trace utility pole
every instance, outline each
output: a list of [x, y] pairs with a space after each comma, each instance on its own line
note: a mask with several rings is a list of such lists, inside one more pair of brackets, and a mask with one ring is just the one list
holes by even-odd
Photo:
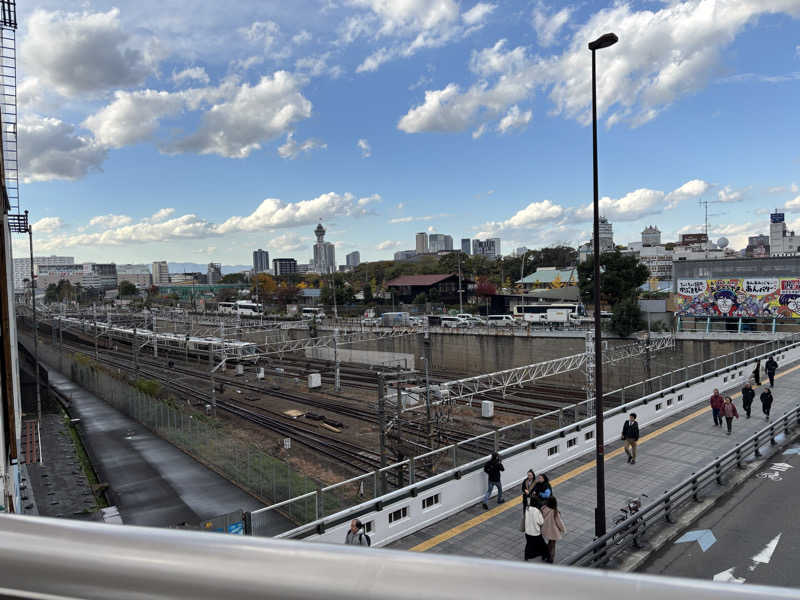
[[334, 387], [336, 392], [341, 392], [340, 375], [340, 364], [338, 356], [338, 336], [339, 332], [338, 328], [335, 328], [333, 337], [334, 347], [335, 374], [335, 380]]
[[424, 328], [424, 341], [426, 389], [426, 396], [425, 400], [426, 404], [427, 435], [429, 448], [432, 448], [433, 430], [431, 401], [430, 394], [430, 378], [429, 374], [430, 370], [431, 344], [429, 326], [426, 321]]
[[460, 308], [459, 312], [463, 314], [463, 296], [462, 281], [461, 258], [461, 254], [459, 251], [458, 258], [458, 268], [459, 286], [458, 290], [459, 296], [459, 304]]
[[154, 358], [158, 358], [158, 350], [156, 330], [157, 326], [157, 319], [155, 314], [151, 312], [152, 324], [152, 337], [154, 352]]
[[134, 325], [133, 332], [133, 337], [131, 341], [134, 358], [134, 362], [135, 372], [138, 377], [139, 366], [138, 357], [138, 345], [137, 330]]
[[94, 348], [95, 360], [99, 360], [98, 345], [98, 332], [97, 323], [96, 306], [93, 302], [93, 326], [94, 344]]
[[[378, 408], [380, 464], [382, 470], [386, 465], [386, 457], [385, 438], [386, 430], [385, 399], [385, 375], [379, 371], [378, 375]], [[386, 491], [386, 477], [385, 472], [381, 471], [379, 481], [379, 495], [383, 495]]]

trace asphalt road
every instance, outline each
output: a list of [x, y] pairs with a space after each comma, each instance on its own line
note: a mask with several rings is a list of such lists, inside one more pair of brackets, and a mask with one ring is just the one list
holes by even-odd
[[696, 534], [707, 548], [704, 553], [698, 541], [675, 543], [665, 548], [642, 572], [710, 580], [729, 581], [719, 585], [758, 584], [800, 588], [800, 444], [794, 443], [782, 453], [778, 453], [759, 471], [717, 507], [694, 524], [688, 531], [711, 530], [716, 541], [708, 546], [713, 539], [707, 535]]

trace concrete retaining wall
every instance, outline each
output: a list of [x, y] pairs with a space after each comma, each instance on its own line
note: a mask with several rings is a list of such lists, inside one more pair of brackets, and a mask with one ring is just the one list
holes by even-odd
[[[355, 363], [372, 366], [397, 367], [413, 370], [415, 367], [415, 358], [413, 354], [380, 351], [374, 350], [357, 350], [345, 348], [339, 348], [336, 354], [340, 362]], [[334, 349], [327, 347], [318, 347], [305, 349], [305, 357], [310, 358], [334, 361], [335, 357]]]

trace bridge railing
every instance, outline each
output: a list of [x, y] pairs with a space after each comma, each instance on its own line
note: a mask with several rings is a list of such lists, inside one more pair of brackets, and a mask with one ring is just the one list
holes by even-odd
[[[187, 596], [196, 600], [286, 598], [297, 600], [348, 600], [352, 598], [391, 600], [469, 598], [496, 595], [498, 589], [508, 598], [531, 597], [531, 593], [550, 600], [616, 600], [632, 593], [650, 600], [674, 600], [681, 597], [696, 600], [730, 600], [733, 588], [715, 582], [536, 564], [374, 549], [362, 547], [304, 543], [266, 538], [257, 539], [214, 533], [113, 525], [65, 519], [0, 515], [0, 562], [3, 566], [3, 597], [64, 599], [167, 600]], [[780, 600], [797, 598], [797, 590], [751, 585], [733, 587], [738, 600]]]
[[793, 428], [800, 426], [800, 405], [798, 405], [745, 440], [726, 453], [716, 458], [704, 467], [640, 509], [634, 516], [630, 517], [568, 558], [564, 565], [597, 567], [603, 566], [632, 545], [640, 549], [642, 539], [650, 529], [660, 523], [672, 523], [676, 513], [692, 501], [698, 502], [706, 488], [714, 484], [723, 485], [725, 476], [731, 471], [743, 468], [743, 464], [748, 456], [761, 457], [760, 449], [767, 444], [775, 445], [777, 436], [782, 433], [788, 435]]

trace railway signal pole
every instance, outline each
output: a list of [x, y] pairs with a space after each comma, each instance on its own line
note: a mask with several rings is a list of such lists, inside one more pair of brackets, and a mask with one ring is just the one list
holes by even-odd
[[[380, 465], [382, 470], [386, 465], [386, 426], [385, 403], [385, 375], [379, 371], [378, 375], [378, 403], [377, 408], [378, 412], [379, 438]], [[379, 480], [379, 495], [386, 494], [386, 476], [385, 472], [381, 470]]]

